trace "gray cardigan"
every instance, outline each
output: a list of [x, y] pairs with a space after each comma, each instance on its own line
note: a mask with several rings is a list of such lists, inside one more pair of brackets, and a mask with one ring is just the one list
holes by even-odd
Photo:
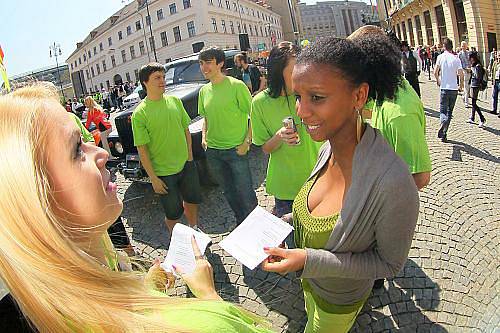
[[[299, 274], [301, 279], [306, 277], [315, 293], [331, 304], [346, 305], [359, 301], [369, 292], [375, 279], [392, 277], [403, 268], [408, 255], [418, 216], [419, 208], [418, 191], [406, 165], [389, 146], [379, 131], [367, 125], [364, 134], [353, 155], [352, 183], [345, 197], [339, 218], [324, 249], [314, 249], [306, 248], [307, 256], [304, 268]], [[317, 163], [310, 178], [320, 171], [330, 158], [331, 152], [330, 143], [326, 142], [321, 148]]]

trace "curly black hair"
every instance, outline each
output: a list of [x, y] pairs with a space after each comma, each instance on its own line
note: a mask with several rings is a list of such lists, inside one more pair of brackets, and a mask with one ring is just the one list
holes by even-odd
[[[344, 79], [356, 86], [366, 82], [370, 86], [368, 97], [380, 104], [387, 98], [393, 99], [401, 80], [401, 71], [400, 58], [396, 57], [397, 52], [387, 38], [383, 44], [381, 38], [361, 38], [355, 42], [354, 41], [332, 37], [326, 37], [318, 40], [303, 50], [299, 55], [297, 59], [297, 64], [322, 64], [331, 66], [333, 70], [340, 73]], [[374, 43], [374, 45], [368, 46], [368, 42]]]

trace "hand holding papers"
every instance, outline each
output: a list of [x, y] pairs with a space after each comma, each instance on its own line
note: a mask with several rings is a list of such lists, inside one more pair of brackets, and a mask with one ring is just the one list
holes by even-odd
[[219, 244], [223, 249], [248, 268], [253, 269], [269, 256], [264, 251], [264, 247], [276, 247], [280, 245], [289, 233], [293, 230], [292, 226], [273, 215], [262, 208], [257, 206], [240, 225], [223, 240]]
[[168, 252], [164, 262], [160, 265], [165, 271], [170, 272], [174, 271], [172, 267], [174, 265], [182, 270], [183, 273], [191, 274], [196, 268], [195, 256], [191, 242], [193, 234], [201, 253], [205, 252], [207, 246], [211, 241], [210, 237], [202, 232], [193, 229], [178, 222], [174, 227], [172, 236]]

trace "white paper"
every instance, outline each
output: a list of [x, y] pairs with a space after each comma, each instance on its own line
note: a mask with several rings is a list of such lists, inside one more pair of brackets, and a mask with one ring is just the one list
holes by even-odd
[[249, 269], [253, 269], [268, 257], [262, 248], [267, 247], [275, 247], [279, 246], [293, 229], [291, 225], [287, 223], [258, 206], [257, 206], [240, 225], [223, 240], [219, 244], [222, 248]]
[[167, 255], [164, 261], [160, 266], [167, 272], [174, 272], [172, 265], [174, 265], [182, 270], [183, 273], [191, 274], [195, 269], [196, 263], [191, 241], [192, 236], [194, 235], [197, 244], [202, 254], [205, 252], [206, 248], [211, 241], [210, 237], [204, 233], [193, 229], [181, 223], [178, 223], [174, 226], [169, 248]]

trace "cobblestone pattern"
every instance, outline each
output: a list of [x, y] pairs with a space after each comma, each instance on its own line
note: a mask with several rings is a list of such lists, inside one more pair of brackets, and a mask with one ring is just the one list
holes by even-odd
[[[420, 79], [427, 120], [427, 138], [433, 163], [431, 184], [420, 193], [421, 204], [419, 221], [408, 260], [403, 270], [393, 279], [386, 281], [384, 289], [374, 291], [357, 319], [352, 332], [500, 332], [499, 270], [498, 249], [500, 242], [499, 232], [500, 200], [499, 191], [500, 119], [487, 113], [487, 127], [483, 129], [465, 122], [471, 109], [465, 109], [461, 100], [457, 100], [453, 119], [448, 134], [448, 143], [442, 143], [436, 136], [439, 125], [439, 92], [434, 81], [430, 81], [422, 75]], [[204, 202], [200, 208], [200, 227], [214, 238], [207, 257], [213, 265], [217, 289], [224, 299], [238, 304], [262, 317], [267, 318], [277, 332], [302, 332], [306, 321], [302, 293], [299, 283], [290, 276], [284, 277], [258, 269], [251, 271], [243, 267], [217, 245], [236, 225], [230, 209], [218, 189], [204, 189]], [[164, 256], [168, 247], [168, 237], [160, 204], [149, 185], [128, 182], [118, 175], [119, 193], [124, 200], [124, 219], [135, 248], [146, 260]], [[254, 185], [260, 205], [270, 211], [274, 204], [274, 199], [266, 194], [263, 186], [267, 159], [256, 147], [250, 154]], [[186, 286], [178, 280], [172, 294], [182, 297], [191, 297]], [[486, 102], [479, 102], [484, 109], [491, 109], [491, 89]]]

